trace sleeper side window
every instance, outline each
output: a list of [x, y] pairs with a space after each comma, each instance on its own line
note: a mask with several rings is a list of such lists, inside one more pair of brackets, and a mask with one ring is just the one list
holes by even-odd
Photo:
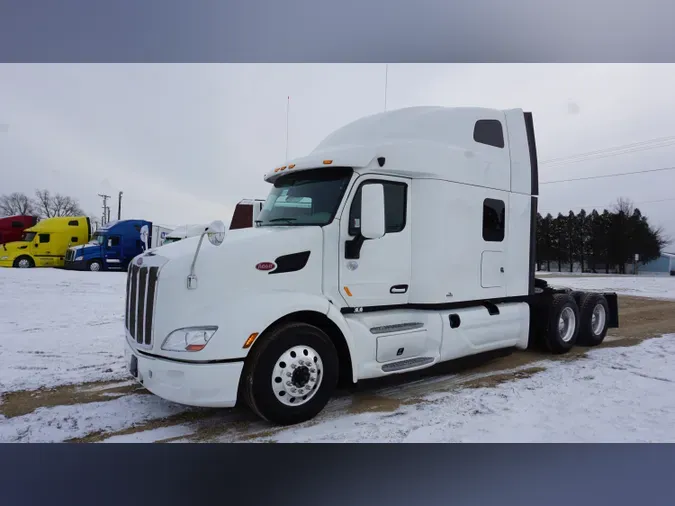
[[49, 243], [50, 239], [50, 234], [39, 234], [39, 243]]
[[505, 145], [502, 125], [499, 120], [489, 119], [484, 120], [478, 120], [474, 127], [473, 137], [475, 142], [499, 148], [504, 148]]
[[505, 203], [499, 199], [484, 199], [483, 208], [483, 240], [490, 242], [500, 242], [504, 240], [505, 234]]

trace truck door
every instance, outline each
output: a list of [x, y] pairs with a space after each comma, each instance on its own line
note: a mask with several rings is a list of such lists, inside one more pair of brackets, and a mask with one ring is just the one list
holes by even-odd
[[51, 234], [47, 233], [37, 233], [32, 242], [31, 251], [33, 257], [34, 257], [36, 266], [41, 267], [51, 266], [54, 265], [54, 257], [52, 256], [51, 245]]
[[122, 258], [122, 240], [121, 236], [115, 235], [109, 235], [104, 245], [104, 255], [105, 267], [109, 269], [117, 269], [121, 268]]
[[[410, 213], [410, 179], [374, 175], [360, 178], [353, 188], [341, 220], [339, 273], [340, 291], [347, 304], [352, 307], [358, 307], [403, 304], [407, 303], [411, 271], [411, 226], [409, 217]], [[370, 183], [379, 183], [384, 184], [386, 233], [381, 239], [363, 241], [355, 256], [354, 245], [358, 244], [361, 210], [361, 187]]]
[[508, 207], [508, 192], [492, 192], [483, 201], [483, 225], [482, 232], [483, 246], [481, 256], [481, 276], [480, 283], [485, 293], [486, 298], [506, 297], [506, 268], [505, 247], [507, 240], [507, 220], [506, 211]]

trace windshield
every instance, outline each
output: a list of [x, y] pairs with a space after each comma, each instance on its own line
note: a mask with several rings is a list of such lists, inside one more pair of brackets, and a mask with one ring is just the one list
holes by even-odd
[[103, 245], [105, 241], [106, 237], [105, 235], [98, 232], [95, 232], [92, 237], [92, 238], [89, 243], [95, 243], [101, 245]]
[[338, 208], [353, 172], [350, 168], [331, 168], [326, 170], [315, 170], [286, 175], [279, 178], [275, 183], [256, 221], [257, 226], [323, 226], [331, 223]]
[[163, 245], [164, 244], [172, 243], [178, 241], [179, 241], [182, 239], [179, 237], [167, 237], [164, 241]]
[[35, 232], [25, 232], [22, 237], [22, 241], [31, 242], [35, 237], [37, 233]]

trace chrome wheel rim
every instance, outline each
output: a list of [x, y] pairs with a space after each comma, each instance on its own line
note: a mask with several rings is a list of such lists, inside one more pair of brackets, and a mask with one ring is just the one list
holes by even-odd
[[321, 384], [323, 376], [323, 364], [320, 356], [312, 347], [299, 345], [289, 349], [280, 356], [275, 363], [271, 380], [272, 389], [278, 401], [287, 406], [300, 406], [310, 401], [316, 394]]
[[94, 263], [90, 264], [90, 271], [99, 271], [100, 269], [100, 264], [97, 262], [92, 262]]
[[597, 336], [601, 334], [604, 329], [606, 320], [606, 312], [605, 308], [602, 304], [598, 303], [595, 307], [592, 314], [591, 321], [591, 326], [593, 334]]
[[20, 261], [19, 259], [18, 266], [20, 268], [28, 268], [30, 267], [30, 263], [28, 259], [21, 259]]
[[576, 316], [572, 308], [568, 306], [564, 308], [561, 312], [559, 319], [558, 328], [559, 335], [563, 342], [567, 343], [572, 339], [576, 326]]

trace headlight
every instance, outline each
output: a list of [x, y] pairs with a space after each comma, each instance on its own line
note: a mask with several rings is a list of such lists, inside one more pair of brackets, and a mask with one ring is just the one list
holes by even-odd
[[218, 327], [214, 326], [206, 327], [192, 327], [175, 330], [164, 340], [161, 349], [167, 351], [175, 351], [182, 352], [186, 351], [193, 352], [202, 350], [207, 344], [216, 331]]
[[75, 256], [75, 261], [81, 261], [83, 260], [83, 256], [77, 256], [76, 258]]
[[7, 256], [2, 256], [4, 257], [0, 257], [0, 260], [4, 261], [9, 259], [9, 257]]

